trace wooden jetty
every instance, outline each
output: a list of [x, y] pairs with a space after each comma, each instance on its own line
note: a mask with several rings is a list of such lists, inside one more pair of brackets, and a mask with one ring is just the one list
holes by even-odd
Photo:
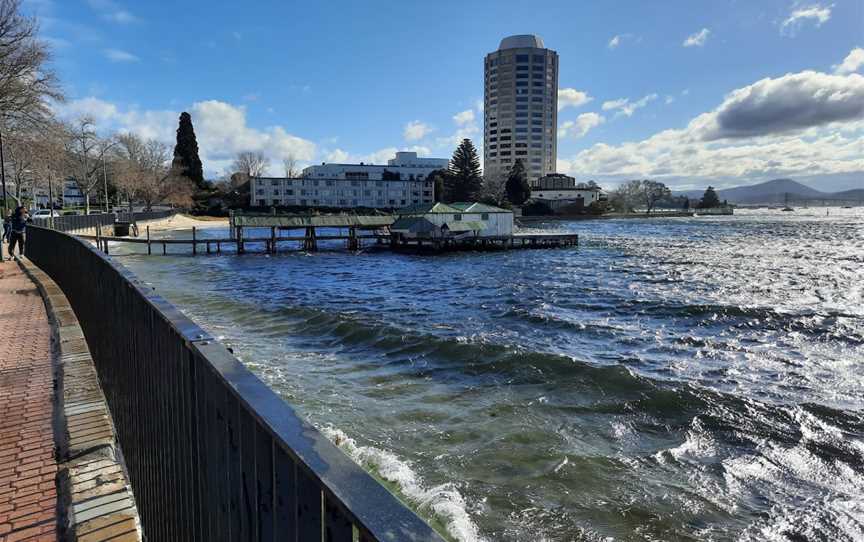
[[[181, 239], [152, 238], [149, 226], [145, 227], [145, 236], [140, 238], [102, 235], [101, 228], [97, 228], [96, 235], [80, 235], [79, 237], [94, 241], [99, 249], [108, 254], [110, 243], [125, 243], [146, 245], [148, 255], [160, 254], [168, 255], [170, 246], [191, 247], [191, 255], [208, 254], [221, 254], [230, 247], [237, 254], [243, 254], [250, 250], [247, 246], [262, 247], [261, 253], [276, 254], [280, 249], [289, 250], [288, 244], [297, 242], [296, 249], [308, 252], [318, 251], [320, 241], [343, 241], [349, 251], [361, 250], [365, 243], [389, 248], [395, 251], [435, 252], [461, 250], [504, 250], [524, 248], [546, 248], [578, 246], [578, 234], [549, 232], [535, 233], [517, 233], [507, 236], [458, 236], [433, 239], [407, 239], [390, 233], [389, 226], [395, 221], [395, 217], [388, 215], [360, 216], [346, 215], [290, 216], [263, 215], [259, 216], [235, 216], [229, 225], [230, 237], [217, 238], [199, 237], [197, 227], [192, 227], [191, 238]], [[347, 230], [347, 234], [320, 233], [321, 228]], [[268, 231], [268, 235], [247, 236], [249, 229]]]

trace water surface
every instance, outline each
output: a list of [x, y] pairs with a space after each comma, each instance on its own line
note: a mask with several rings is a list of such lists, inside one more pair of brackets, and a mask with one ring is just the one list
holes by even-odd
[[591, 221], [543, 225], [581, 233], [580, 248], [457, 253], [435, 256], [396, 255], [385, 251], [350, 254], [344, 251], [233, 256], [119, 256], [121, 261], [234, 351], [257, 374], [366, 468], [392, 484], [422, 515], [433, 518], [458, 540], [864, 540], [864, 212], [860, 209], [800, 209], [794, 213], [743, 210], [733, 217]]

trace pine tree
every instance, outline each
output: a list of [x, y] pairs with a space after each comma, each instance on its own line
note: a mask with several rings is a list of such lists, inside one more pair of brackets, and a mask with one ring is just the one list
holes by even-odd
[[171, 166], [182, 175], [188, 178], [200, 189], [206, 188], [203, 175], [203, 166], [198, 153], [198, 146], [192, 123], [190, 113], [184, 112], [180, 115], [179, 122], [179, 126], [177, 130], [177, 142], [174, 151], [174, 158]]
[[530, 198], [530, 187], [528, 183], [527, 173], [521, 159], [517, 159], [509, 174], [505, 187], [507, 200], [516, 205], [520, 205]]
[[453, 202], [476, 200], [482, 188], [482, 175], [479, 158], [476, 149], [470, 139], [465, 138], [460, 144], [455, 151], [449, 165], [450, 173], [447, 189], [448, 194]]

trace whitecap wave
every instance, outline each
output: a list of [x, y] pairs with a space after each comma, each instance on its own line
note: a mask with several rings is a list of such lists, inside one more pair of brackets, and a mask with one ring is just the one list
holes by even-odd
[[340, 429], [330, 426], [318, 428], [324, 435], [359, 464], [374, 471], [378, 476], [398, 486], [401, 493], [409, 499], [419, 510], [430, 512], [444, 523], [450, 535], [459, 541], [472, 542], [482, 542], [478, 527], [469, 516], [467, 502], [452, 482], [428, 487], [408, 463], [391, 452], [371, 446], [358, 445], [355, 440], [349, 437]]

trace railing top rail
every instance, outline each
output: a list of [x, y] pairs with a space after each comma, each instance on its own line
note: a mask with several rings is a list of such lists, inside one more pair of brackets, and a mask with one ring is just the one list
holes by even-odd
[[[208, 333], [141, 281], [129, 270], [85, 241], [67, 233], [54, 230], [58, 234], [83, 245], [126, 280], [149, 304], [160, 319], [164, 320], [184, 341], [192, 353], [207, 364], [241, 405], [273, 439], [275, 443], [301, 467], [319, 481], [324, 491], [335, 497], [355, 523], [365, 529], [378, 540], [441, 541], [441, 536], [403, 504], [383, 486], [348, 457], [314, 427], [304, 420], [281, 398]], [[33, 227], [48, 230], [40, 226]]]

